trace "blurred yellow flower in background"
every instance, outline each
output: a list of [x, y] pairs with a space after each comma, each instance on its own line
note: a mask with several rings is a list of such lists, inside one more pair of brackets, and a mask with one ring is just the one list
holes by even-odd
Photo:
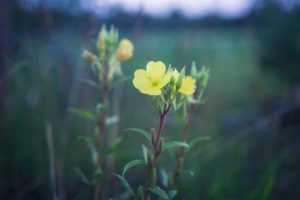
[[133, 54], [134, 47], [131, 41], [127, 39], [122, 39], [119, 44], [118, 48], [116, 52], [116, 59], [119, 61], [125, 61], [131, 58]]
[[[177, 91], [182, 94], [186, 96], [190, 96], [190, 95], [194, 94], [196, 87], [196, 83], [195, 78], [194, 80], [191, 76], [187, 76], [182, 79], [182, 82], [180, 86]], [[179, 78], [179, 72], [175, 69], [172, 74], [174, 79], [175, 79], [175, 82], [177, 82]], [[174, 86], [174, 90], [176, 91], [176, 86]]]
[[155, 61], [151, 61], [147, 63], [146, 70], [140, 69], [136, 70], [134, 74], [133, 84], [135, 88], [137, 88], [141, 93], [151, 95], [160, 95], [161, 93], [161, 89], [170, 82], [170, 80], [172, 76], [172, 72], [168, 71], [167, 73], [166, 71], [166, 67], [164, 63], [160, 61], [154, 62]]

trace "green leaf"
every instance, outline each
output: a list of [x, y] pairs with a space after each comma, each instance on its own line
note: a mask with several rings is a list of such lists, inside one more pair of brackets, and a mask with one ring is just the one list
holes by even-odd
[[154, 194], [158, 195], [160, 198], [168, 200], [169, 199], [170, 199], [166, 191], [165, 191], [158, 186], [157, 186], [153, 188], [149, 188], [150, 191]]
[[168, 195], [170, 199], [173, 199], [177, 194], [177, 190], [172, 190], [168, 192]]
[[108, 117], [106, 120], [106, 125], [110, 125], [119, 121], [119, 120], [118, 116], [111, 116], [113, 117]]
[[95, 145], [91, 143], [90, 145], [89, 143], [89, 147], [91, 154], [92, 160], [95, 166], [97, 165], [98, 156], [98, 152], [96, 146]]
[[142, 147], [143, 157], [146, 164], [148, 163], [148, 150], [143, 144]]
[[139, 165], [145, 165], [145, 164], [144, 160], [136, 159], [138, 160], [133, 160], [127, 163], [124, 168], [123, 171], [122, 176], [125, 176], [126, 172], [133, 167]]
[[164, 151], [171, 148], [175, 148], [182, 147], [189, 148], [189, 145], [187, 143], [179, 141], [174, 141], [170, 142], [165, 143], [164, 147], [163, 145], [163, 151]]
[[209, 136], [200, 136], [196, 138], [189, 142], [190, 149], [191, 149], [197, 145], [198, 143], [210, 140], [212, 138]]
[[68, 111], [69, 112], [76, 115], [83, 117], [84, 117], [93, 121], [97, 120], [96, 119], [96, 118], [92, 112], [88, 110], [84, 109], [74, 108], [69, 108]]
[[163, 186], [167, 187], [168, 186], [169, 178], [168, 174], [165, 169], [161, 169], [160, 171], [161, 181], [163, 185]]
[[95, 184], [97, 184], [102, 177], [103, 173], [102, 169], [100, 168], [98, 168], [94, 171], [93, 176], [92, 182]]
[[120, 137], [119, 137], [115, 138], [115, 139], [110, 146], [108, 152], [109, 150], [109, 154], [114, 153], [116, 149], [122, 140], [122, 138]]
[[178, 108], [180, 108], [187, 102], [187, 98], [185, 96], [181, 96], [184, 98], [181, 98], [179, 102], [175, 108], [176, 111], [180, 109]]
[[117, 177], [121, 182], [124, 187], [128, 190], [128, 193], [129, 191], [131, 195], [135, 196], [135, 194], [133, 190], [130, 186], [126, 179], [123, 177], [119, 175], [114, 173], [113, 175]]
[[87, 136], [78, 136], [77, 139], [81, 142], [87, 143], [87, 144], [91, 142], [92, 142], [92, 138]]
[[91, 154], [92, 160], [95, 166], [96, 166], [98, 157], [98, 152], [94, 142], [93, 138], [88, 137], [84, 136], [79, 136], [78, 139], [79, 140], [86, 143], [89, 149]]
[[150, 142], [151, 142], [151, 137], [150, 133], [142, 129], [134, 128], [128, 128], [124, 130], [127, 131], [132, 131], [138, 133], [139, 133], [143, 136]]
[[88, 79], [81, 79], [82, 82], [87, 84], [98, 89], [100, 88], [100, 84], [95, 81]]
[[84, 183], [89, 185], [93, 185], [92, 181], [89, 180], [86, 176], [81, 170], [81, 169], [77, 167], [74, 169], [76, 173], [80, 176], [80, 178]]

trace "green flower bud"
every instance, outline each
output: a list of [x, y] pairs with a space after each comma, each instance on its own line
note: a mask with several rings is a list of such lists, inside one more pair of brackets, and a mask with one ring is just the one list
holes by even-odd
[[176, 83], [176, 87], [177, 89], [181, 87], [183, 80], [185, 77], [185, 70], [186, 66], [184, 66], [179, 75], [178, 79]]
[[209, 69], [205, 67], [204, 66], [198, 74], [197, 80], [198, 80], [201, 87], [206, 88], [208, 82], [209, 76]]
[[192, 62], [191, 71], [191, 75], [195, 80], [197, 77], [197, 73], [196, 62], [194, 61]]
[[106, 48], [107, 44], [108, 33], [105, 25], [103, 25], [100, 32], [99, 33], [97, 41], [97, 46], [100, 51], [102, 51]]

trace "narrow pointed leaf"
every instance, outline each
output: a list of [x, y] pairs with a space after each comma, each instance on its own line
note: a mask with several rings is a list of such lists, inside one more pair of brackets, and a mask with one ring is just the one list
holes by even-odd
[[148, 163], [148, 150], [143, 144], [142, 147], [143, 157], [146, 164]]
[[133, 167], [139, 165], [143, 165], [145, 164], [144, 160], [142, 160], [136, 159], [138, 160], [133, 160], [127, 163], [124, 168], [123, 171], [122, 176], [125, 176], [126, 172]]
[[168, 192], [168, 195], [170, 199], [172, 199], [176, 196], [177, 192], [177, 190], [172, 190]]
[[194, 147], [199, 143], [210, 140], [212, 138], [209, 136], [202, 136], [198, 137], [189, 142], [190, 149], [192, 149]]
[[95, 81], [88, 79], [81, 79], [82, 82], [87, 84], [88, 85], [98, 89], [100, 88], [100, 84]]
[[95, 166], [97, 165], [98, 157], [98, 152], [95, 145], [91, 143], [90, 142], [89, 147], [91, 154], [92, 160]]
[[163, 146], [163, 151], [164, 151], [171, 148], [178, 148], [180, 147], [189, 148], [189, 145], [187, 143], [179, 141], [171, 141], [173, 142], [169, 142], [165, 143], [164, 148]]
[[167, 187], [168, 186], [169, 178], [168, 174], [165, 169], [161, 169], [160, 171], [161, 181], [163, 186]]
[[116, 137], [110, 146], [109, 149], [109, 154], [114, 153], [116, 150], [118, 146], [122, 140], [122, 138], [121, 137], [117, 137], [117, 139]]
[[166, 200], [170, 199], [167, 193], [167, 192], [160, 188], [160, 187], [157, 186], [153, 188], [149, 188], [149, 189], [152, 193], [157, 195], [161, 198], [165, 200]]
[[92, 112], [88, 110], [84, 109], [74, 108], [69, 108], [68, 111], [69, 112], [76, 115], [83, 117], [84, 117], [93, 121], [97, 120], [96, 119], [96, 118]]
[[77, 139], [81, 142], [87, 143], [88, 144], [92, 142], [92, 138], [91, 137], [83, 136], [78, 136]]
[[86, 176], [81, 170], [81, 169], [77, 167], [74, 169], [77, 174], [78, 174], [80, 178], [85, 184], [89, 185], [93, 185], [92, 181], [89, 180]]
[[102, 177], [103, 173], [103, 172], [101, 168], [98, 168], [94, 171], [93, 176], [92, 182], [96, 185], [103, 176]]
[[133, 190], [125, 178], [117, 174], [112, 174], [115, 176], [120, 180], [122, 184], [128, 191], [128, 193], [129, 191], [131, 195], [135, 196], [135, 194]]
[[151, 137], [150, 133], [142, 129], [134, 128], [127, 128], [129, 129], [125, 129], [125, 131], [132, 131], [140, 134], [144, 137], [150, 142], [151, 142]]

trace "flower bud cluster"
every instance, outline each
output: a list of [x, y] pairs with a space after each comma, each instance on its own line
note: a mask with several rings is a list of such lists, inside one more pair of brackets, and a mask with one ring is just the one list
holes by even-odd
[[130, 40], [125, 38], [119, 42], [119, 33], [117, 29], [112, 26], [109, 30], [103, 25], [98, 35], [96, 46], [99, 52], [98, 55], [93, 53], [88, 50], [83, 50], [82, 57], [86, 60], [92, 62], [92, 68], [99, 78], [99, 81], [103, 79], [105, 73], [109, 81], [113, 80], [116, 75], [122, 75], [121, 62], [129, 60], [133, 55], [134, 46]]

